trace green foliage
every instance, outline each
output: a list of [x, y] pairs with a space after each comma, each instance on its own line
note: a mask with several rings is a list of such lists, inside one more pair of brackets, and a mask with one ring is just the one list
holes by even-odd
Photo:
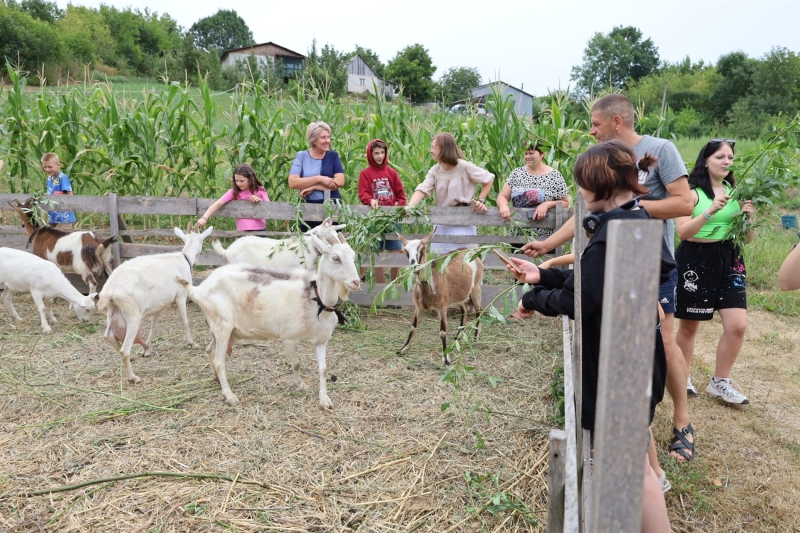
[[507, 516], [506, 522], [510, 521], [509, 527], [519, 527], [523, 525], [534, 526], [538, 525], [538, 521], [534, 518], [532, 510], [514, 493], [502, 488], [501, 477], [500, 473], [492, 473], [482, 474], [470, 471], [463, 474], [471, 497], [476, 503], [484, 502], [480, 505], [474, 505], [467, 508], [468, 512], [481, 514], [485, 511], [493, 516]]
[[477, 68], [471, 67], [450, 67], [441, 77], [438, 83], [437, 96], [446, 106], [450, 106], [453, 102], [466, 99], [471, 96], [470, 89], [480, 85], [482, 80], [480, 73]]
[[34, 18], [27, 11], [8, 6], [0, 2], [0, 60], [12, 61], [21, 68], [35, 71], [41, 68], [43, 63], [60, 60], [63, 52], [63, 45], [56, 28], [47, 22]]
[[558, 366], [554, 371], [553, 378], [550, 389], [551, 397], [554, 403], [554, 411], [552, 417], [552, 423], [558, 427], [563, 427], [565, 423], [565, 399], [564, 370], [563, 366]]
[[426, 48], [420, 44], [415, 44], [406, 47], [401, 51], [388, 63], [385, 71], [387, 79], [393, 83], [402, 93], [414, 103], [420, 103], [430, 101], [434, 95], [434, 84], [432, 77], [436, 69]]
[[744, 98], [750, 93], [753, 75], [757, 67], [757, 62], [749, 57], [743, 52], [733, 52], [720, 57], [717, 64], [717, 72], [722, 78], [711, 93], [710, 98], [714, 117], [719, 120], [725, 120], [728, 112], [736, 102]]
[[21, 9], [27, 12], [34, 18], [50, 24], [54, 23], [65, 14], [58, 6], [56, 2], [49, 2], [45, 0], [23, 0], [20, 4]]
[[630, 80], [636, 81], [657, 70], [659, 62], [658, 50], [651, 39], [642, 40], [641, 30], [631, 26], [617, 26], [607, 35], [596, 33], [588, 42], [584, 52], [582, 65], [573, 67], [571, 79], [578, 82], [578, 87], [587, 92], [601, 88], [613, 87], [618, 88], [626, 87]]
[[221, 51], [244, 47], [254, 44], [253, 35], [246, 22], [232, 9], [219, 9], [215, 14], [207, 17], [201, 18], [190, 27], [189, 32], [193, 34], [195, 46], [208, 52], [214, 49]]
[[338, 97], [342, 96], [347, 88], [347, 78], [346, 65], [349, 60], [349, 55], [339, 52], [331, 45], [327, 44], [318, 53], [315, 38], [304, 62], [303, 81], [316, 90], [324, 96], [332, 95]]

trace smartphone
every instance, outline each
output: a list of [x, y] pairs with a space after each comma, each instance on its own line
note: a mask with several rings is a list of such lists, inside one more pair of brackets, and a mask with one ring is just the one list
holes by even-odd
[[517, 266], [516, 264], [511, 261], [509, 257], [508, 257], [502, 252], [498, 248], [493, 248], [492, 251], [499, 257], [502, 262], [511, 267], [513, 271], [519, 274], [524, 273]]

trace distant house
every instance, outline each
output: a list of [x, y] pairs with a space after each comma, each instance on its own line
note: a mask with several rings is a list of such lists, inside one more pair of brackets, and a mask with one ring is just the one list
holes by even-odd
[[480, 102], [485, 102], [487, 96], [491, 95], [493, 88], [503, 95], [511, 95], [515, 107], [514, 108], [518, 115], [528, 116], [532, 114], [534, 96], [508, 84], [501, 81], [496, 81], [471, 89], [471, 93], [474, 100]]
[[287, 77], [291, 77], [302, 70], [303, 62], [305, 56], [281, 46], [271, 42], [268, 42], [251, 46], [228, 50], [224, 51], [220, 57], [221, 67], [235, 66], [237, 61], [246, 60], [250, 55], [254, 56], [260, 65], [265, 66], [273, 66], [276, 60], [279, 60]]
[[347, 65], [348, 80], [347, 85], [347, 91], [353, 93], [362, 93], [369, 92], [374, 94], [376, 86], [381, 95], [394, 96], [394, 90], [391, 84], [381, 79], [369, 66], [360, 55], [356, 54]]

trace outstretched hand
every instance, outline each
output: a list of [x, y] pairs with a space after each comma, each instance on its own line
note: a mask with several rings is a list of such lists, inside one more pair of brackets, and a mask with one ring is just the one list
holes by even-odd
[[521, 283], [535, 284], [540, 282], [541, 278], [539, 268], [534, 264], [528, 261], [521, 260], [514, 257], [508, 258], [514, 263], [519, 271], [519, 273], [514, 270], [509, 265], [505, 265], [507, 269], [515, 279]]

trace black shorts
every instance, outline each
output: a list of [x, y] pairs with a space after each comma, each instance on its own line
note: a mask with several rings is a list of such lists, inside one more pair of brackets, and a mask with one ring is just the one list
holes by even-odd
[[675, 257], [678, 264], [678, 279], [675, 318], [703, 321], [712, 319], [715, 310], [733, 308], [747, 309], [746, 292], [746, 268], [739, 249], [729, 241], [723, 241], [708, 243], [700, 243], [683, 241], [677, 249]]

